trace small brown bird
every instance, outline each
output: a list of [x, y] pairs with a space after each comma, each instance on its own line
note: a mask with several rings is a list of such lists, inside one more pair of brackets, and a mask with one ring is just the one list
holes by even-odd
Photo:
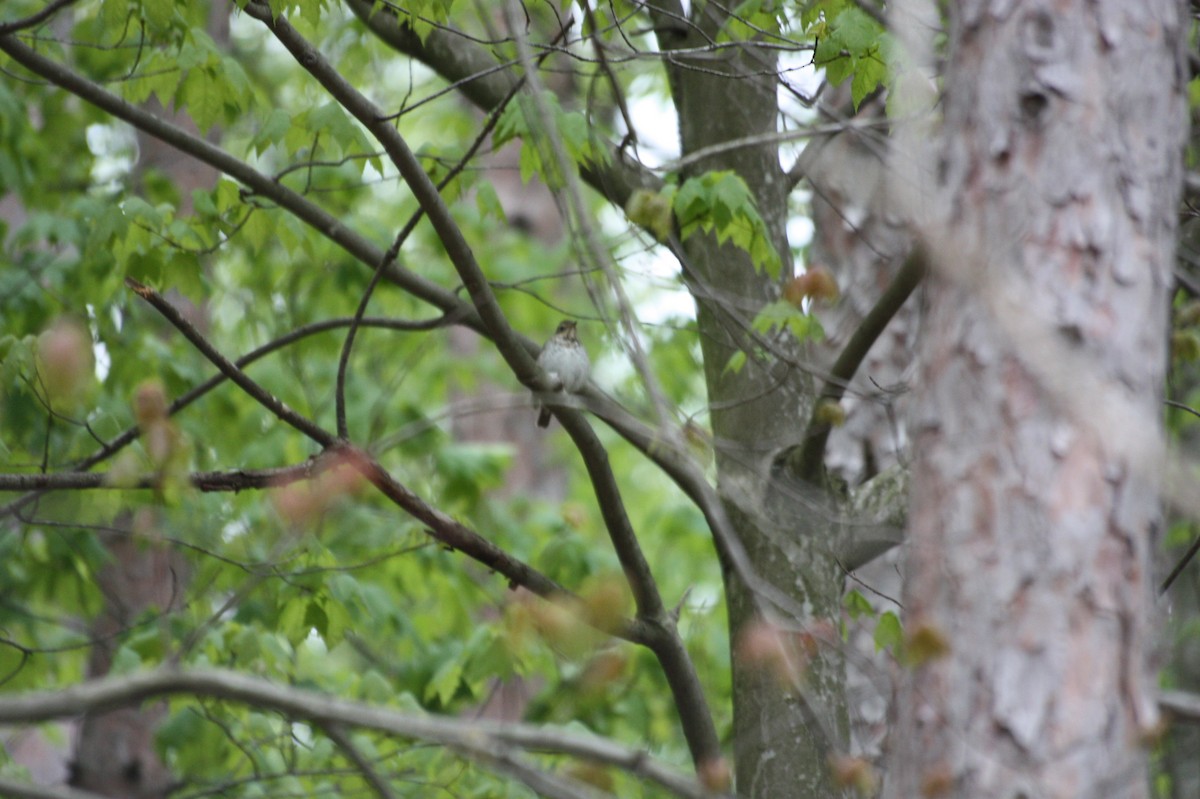
[[[558, 326], [555, 333], [547, 342], [537, 359], [537, 363], [545, 371], [555, 391], [576, 392], [586, 383], [590, 369], [590, 363], [586, 351], [577, 337], [577, 323], [572, 320], [563, 320]], [[545, 406], [541, 406], [537, 423], [539, 427], [548, 427], [551, 417], [551, 410]]]

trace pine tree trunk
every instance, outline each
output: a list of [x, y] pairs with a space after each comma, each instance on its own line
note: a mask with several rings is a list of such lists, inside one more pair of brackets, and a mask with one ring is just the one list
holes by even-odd
[[886, 795], [898, 799], [918, 797], [1109, 799], [1148, 797], [1146, 737], [1157, 721], [1147, 656], [1151, 633], [1150, 549], [1159, 516], [1161, 413], [1169, 296], [1184, 134], [1183, 8], [1173, 0], [1040, 3], [991, 1], [953, 5], [943, 136], [934, 170], [943, 215], [927, 233], [935, 268], [927, 287], [920, 375], [910, 425], [916, 449], [905, 606], [911, 659], [900, 691]]

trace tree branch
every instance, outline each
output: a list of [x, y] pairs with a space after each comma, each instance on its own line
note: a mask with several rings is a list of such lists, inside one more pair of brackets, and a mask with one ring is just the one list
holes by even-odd
[[821, 421], [818, 416], [823, 401], [838, 402], [867, 354], [886, 326], [918, 285], [926, 270], [926, 256], [923, 248], [917, 244], [887, 289], [863, 319], [830, 369], [829, 376], [814, 402], [803, 444], [785, 453], [787, 468], [790, 474], [806, 482], [815, 483], [820, 481], [825, 449], [831, 429], [830, 425]]
[[[255, 349], [234, 361], [236, 367], [243, 368], [265, 356], [307, 336], [350, 325], [352, 318], [335, 318], [302, 326]], [[133, 425], [103, 445], [91, 455], [71, 465], [70, 471], [62, 474], [87, 474], [87, 470], [118, 453], [140, 436], [140, 429]], [[37, 498], [42, 490], [55, 490], [59, 488], [79, 488], [83, 489], [99, 487], [90, 483], [90, 478], [84, 478], [80, 484], [72, 485], [63, 475], [41, 475], [50, 481], [45, 488], [31, 488], [32, 493], [0, 507], [0, 520], [19, 511]], [[434, 329], [454, 322], [454, 316], [448, 314], [433, 319], [411, 321], [407, 320], [371, 317], [362, 319], [361, 326], [409, 331]], [[194, 387], [170, 403], [167, 409], [167, 416], [173, 416], [227, 380], [226, 374], [219, 373]], [[20, 480], [34, 476], [16, 475]], [[64, 481], [61, 485], [56, 482], [60, 479]], [[7, 490], [18, 490], [14, 487]]]
[[[10, 35], [0, 37], [0, 49], [30, 70], [122, 120], [229, 175], [280, 205], [368, 265], [380, 263], [384, 253], [319, 207], [204, 140], [191, 135], [130, 104], [56, 62], [41, 56]], [[451, 534], [446, 543], [507, 576], [515, 585], [522, 585], [541, 597], [564, 592], [561, 588], [468, 530], [469, 537]], [[456, 321], [494, 339], [475, 309], [452, 292], [395, 265], [386, 272], [396, 284], [445, 311], [444, 322]], [[500, 350], [521, 363], [517, 378], [540, 390], [549, 390], [531, 357], [537, 346], [503, 324], [500, 329], [507, 337]], [[334, 440], [333, 435], [303, 420], [305, 435], [317, 434], [316, 440], [326, 445]], [[476, 265], [473, 273], [477, 278], [468, 288], [493, 298], [489, 286]], [[93, 456], [92, 465], [136, 438], [134, 431], [128, 431], [117, 445]], [[216, 352], [225, 363], [222, 378], [240, 373], [242, 382], [254, 386], [254, 382]], [[378, 123], [381, 115], [368, 103], [373, 128], [392, 129], [385, 123]], [[34, 498], [25, 497], [0, 510], [9, 515]], [[628, 640], [646, 643], [648, 631], [637, 632], [635, 621]], [[474, 258], [459, 232], [456, 252]], [[432, 194], [443, 212], [436, 218], [445, 221], [450, 217], [435, 190]], [[409, 152], [411, 167], [424, 179], [424, 172]], [[436, 512], [418, 500], [414, 508]], [[430, 532], [435, 538], [447, 531], [434, 528]], [[644, 450], [652, 460], [659, 461], [652, 449]], [[667, 469], [668, 473], [680, 474], [679, 469]], [[281, 402], [272, 411], [284, 409]], [[394, 495], [404, 496], [406, 489]]]
[[321, 727], [327, 737], [339, 748], [354, 767], [360, 771], [366, 781], [382, 799], [397, 799], [397, 796], [388, 783], [343, 730], [340, 724], [328, 723]]
[[1160, 694], [1159, 705], [1161, 709], [1178, 719], [1191, 723], [1200, 723], [1200, 695], [1181, 691], [1167, 691]]
[[306, 719], [324, 728], [331, 725], [367, 729], [457, 749], [485, 761], [507, 755], [508, 747], [582, 758], [620, 768], [652, 781], [679, 796], [694, 799], [715, 799], [714, 795], [689, 778], [640, 751], [603, 738], [525, 724], [512, 724], [412, 714], [330, 697], [320, 693], [279, 685], [263, 679], [223, 670], [183, 670], [163, 667], [155, 671], [93, 680], [51, 691], [25, 693], [0, 697], [0, 724], [31, 724], [135, 705], [150, 699], [178, 695], [214, 698], [274, 710], [293, 718]]
[[[404, 243], [424, 215], [424, 207], [419, 207], [396, 237], [383, 259], [375, 269], [371, 279], [364, 291], [351, 326], [347, 334], [338, 363], [335, 393], [335, 413], [337, 433], [340, 438], [349, 439], [345, 399], [345, 382], [349, 358], [359, 321], [364, 316], [368, 302], [385, 269], [397, 256]], [[516, 95], [522, 84], [519, 80], [508, 91], [501, 101], [490, 113], [464, 154], [437, 184], [436, 188], [439, 193], [459, 175], [489, 137], [499, 122], [504, 110]], [[558, 36], [565, 35], [565, 28]]]
[[0, 35], [10, 34], [39, 25], [59, 11], [77, 2], [77, 0], [55, 0], [40, 11], [27, 17], [0, 25]]
[[[162, 476], [147, 474], [129, 478], [115, 478], [110, 472], [65, 472], [55, 473], [0, 474], [0, 491], [49, 491], [107, 489], [113, 490], [154, 489], [162, 485]], [[187, 482], [201, 492], [229, 492], [276, 487], [307, 479], [312, 476], [312, 463], [267, 469], [196, 472], [188, 475]]]
[[[354, 467], [387, 497], [413, 517], [429, 526], [427, 532], [442, 543], [467, 555], [509, 578], [511, 583], [520, 585], [545, 598], [569, 594], [564, 588], [460, 523], [428, 504], [398, 481], [373, 458], [363, 451], [350, 446], [316, 424], [290, 409], [221, 354], [160, 295], [131, 278], [126, 278], [126, 284], [151, 304], [224, 374], [250, 396], [282, 420], [322, 445], [327, 454], [345, 456]], [[651, 638], [645, 624], [635, 620], [609, 631], [633, 641], [644, 642]], [[441, 200], [436, 190], [429, 184], [434, 196]]]
[[307, 418], [294, 411], [249, 376], [221, 353], [189, 322], [179, 313], [177, 309], [157, 292], [127, 276], [124, 283], [150, 304], [198, 349], [205, 357], [242, 390], [279, 419], [323, 446], [328, 448], [337, 440], [335, 436]]
[[[260, 1], [247, 4], [246, 13], [263, 23], [306, 70], [379, 141], [429, 218], [493, 341], [515, 375], [524, 385], [543, 392], [552, 388], [521, 340], [510, 327], [473, 252], [437, 190], [396, 128], [385, 117], [382, 111], [344, 79], [312, 44], [297, 32], [283, 16], [276, 17]], [[576, 411], [559, 410], [559, 418], [583, 458], [593, 484], [599, 506], [615, 550], [631, 584], [638, 609], [638, 620], [649, 626], [650, 635], [644, 641], [656, 655], [677, 698], [681, 723], [696, 765], [714, 762], [721, 757], [717, 735], [698, 676], [658, 593], [657, 587], [626, 512], [605, 450], [584, 417]]]
[[[130, 104], [60, 64], [41, 55], [10, 35], [0, 37], [0, 48], [25, 67], [118, 118], [221, 171], [289, 211], [367, 265], [379, 264], [384, 252], [318, 206], [204, 140], [190, 134]], [[517, 366], [513, 369], [519, 380], [538, 389], [546, 389], [530, 355], [537, 350], [532, 342], [513, 333], [504, 323], [497, 331], [489, 330], [476, 310], [451, 292], [394, 264], [386, 273], [392, 282], [453, 316], [463, 324], [493, 339], [501, 333], [505, 340], [497, 342], [499, 350]], [[635, 443], [651, 460], [660, 465], [701, 508], [711, 523], [723, 517], [712, 488], [677, 456], [662, 452], [654, 436], [620, 423], [626, 414], [606, 419], [625, 438]], [[611, 174], [585, 176], [613, 202], [622, 203], [639, 184], [653, 189], [659, 181], [626, 165]], [[708, 742], [692, 754], [705, 759], [717, 756], [718, 749], [710, 715], [705, 708], [683, 724], [692, 736], [701, 736]], [[491, 296], [490, 287], [476, 267], [473, 279], [467, 287], [475, 295]], [[702, 696], [694, 670], [689, 664], [685, 678], [697, 688], [684, 690], [683, 694]], [[376, 109], [368, 107], [373, 127], [380, 117]], [[519, 584], [523, 584], [499, 566], [493, 566]], [[624, 181], [619, 176], [640, 175], [639, 179]], [[674, 656], [666, 660], [674, 664], [686, 658]], [[461, 248], [470, 253], [460, 235]], [[460, 546], [468, 555], [475, 556], [470, 549]], [[416, 169], [423, 178], [424, 174], [414, 160]], [[588, 436], [595, 435], [584, 425]]]

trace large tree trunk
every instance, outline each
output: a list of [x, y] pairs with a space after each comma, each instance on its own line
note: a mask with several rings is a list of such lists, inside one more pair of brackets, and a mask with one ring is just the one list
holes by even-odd
[[934, 173], [944, 215], [927, 231], [935, 268], [927, 287], [921, 369], [911, 425], [915, 446], [906, 604], [910, 664], [899, 694], [886, 795], [900, 799], [924, 796], [1107, 799], [1148, 796], [1146, 738], [1156, 721], [1147, 651], [1150, 638], [1150, 543], [1159, 517], [1160, 401], [1166, 358], [1167, 313], [1184, 133], [1183, 9], [1175, 0], [1040, 3], [997, 1], [952, 5], [951, 54], [947, 68], [943, 139]]

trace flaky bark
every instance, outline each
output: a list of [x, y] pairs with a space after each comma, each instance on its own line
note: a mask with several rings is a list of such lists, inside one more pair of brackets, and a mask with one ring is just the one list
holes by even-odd
[[947, 67], [944, 134], [934, 172], [944, 214], [928, 231], [936, 268], [928, 287], [921, 370], [911, 426], [916, 446], [906, 609], [913, 659], [900, 691], [897, 725], [891, 736], [887, 797], [1147, 797], [1145, 736], [1156, 722], [1147, 657], [1150, 621], [1149, 548], [1158, 517], [1159, 404], [1166, 358], [1167, 312], [1184, 128], [1183, 12], [1175, 0], [1070, 2], [981, 2], [952, 5], [951, 54]]

